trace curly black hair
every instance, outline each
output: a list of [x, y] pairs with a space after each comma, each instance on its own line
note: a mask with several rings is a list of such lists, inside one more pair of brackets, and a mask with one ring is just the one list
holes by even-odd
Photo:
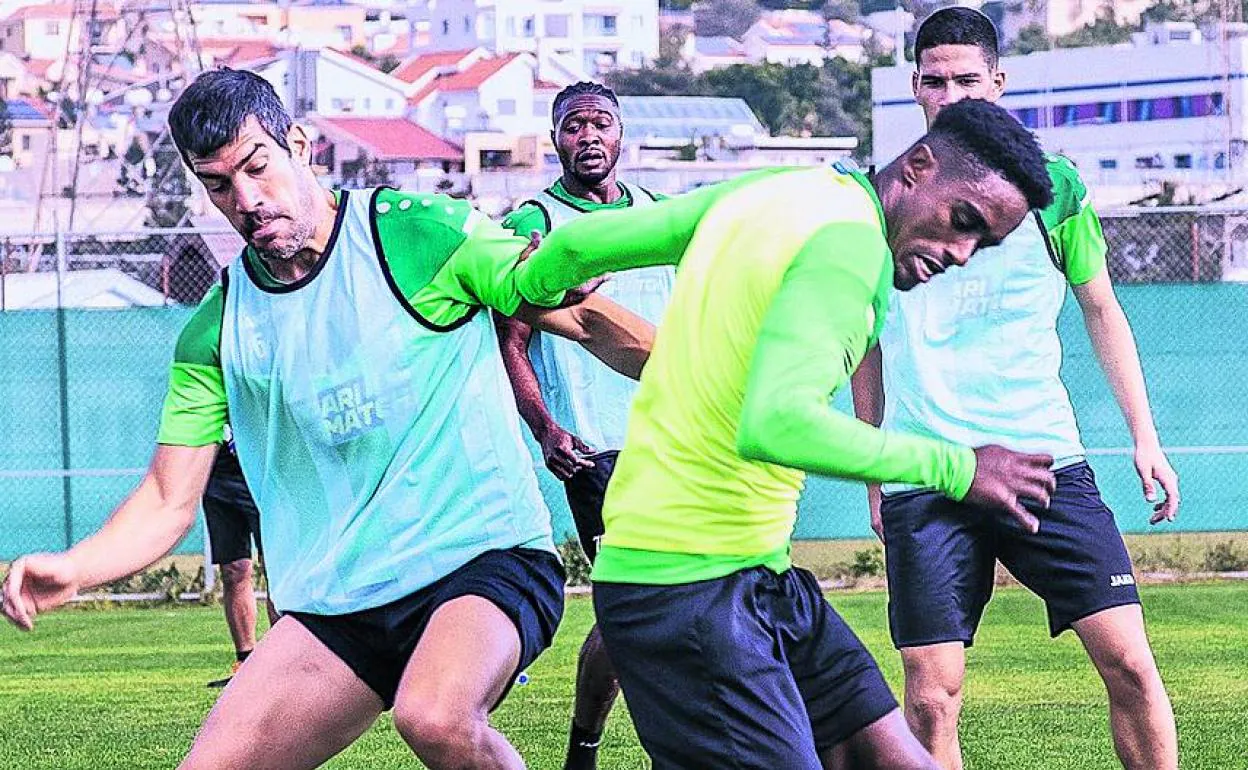
[[916, 69], [921, 65], [923, 52], [931, 48], [944, 45], [971, 45], [980, 49], [990, 69], [995, 69], [999, 60], [999, 40], [997, 31], [992, 21], [980, 11], [962, 6], [941, 8], [929, 15], [920, 25], [916, 34], [914, 49]]
[[566, 87], [557, 94], [552, 105], [552, 121], [556, 120], [563, 104], [572, 98], [583, 95], [601, 96], [607, 99], [618, 107], [619, 103], [615, 92], [609, 87], [596, 82], [580, 81]]
[[1045, 155], [1035, 137], [1003, 108], [981, 99], [964, 99], [941, 109], [923, 141], [930, 145], [946, 145], [959, 151], [964, 158], [981, 169], [998, 173], [1019, 190], [1025, 197], [1030, 208], [1041, 209], [1052, 203], [1052, 183], [1047, 168]]
[[294, 120], [270, 83], [253, 72], [222, 67], [201, 74], [182, 92], [170, 110], [168, 121], [174, 141], [185, 162], [190, 165], [190, 156], [207, 157], [236, 139], [243, 125], [249, 117], [254, 117], [265, 132], [283, 149], [290, 152], [287, 137]]

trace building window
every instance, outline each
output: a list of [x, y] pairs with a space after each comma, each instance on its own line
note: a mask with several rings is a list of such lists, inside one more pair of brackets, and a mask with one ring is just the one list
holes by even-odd
[[516, 99], [500, 99], [498, 102], [498, 114], [504, 116], [514, 116], [516, 113]]
[[1151, 156], [1140, 156], [1135, 159], [1135, 169], [1157, 169], [1164, 168], [1164, 164], [1159, 154]]
[[32, 148], [32, 137], [28, 134], [21, 136], [21, 147], [22, 151], [30, 151]]
[[505, 168], [511, 166], [512, 160], [512, 154], [510, 150], [482, 150], [480, 154], [480, 166], [484, 169]]
[[470, 16], [463, 16], [463, 30], [465, 35], [471, 34], [472, 28], [472, 22]]
[[363, 107], [365, 111], [371, 110], [371, 98], [365, 97], [363, 100]]
[[599, 14], [586, 14], [584, 17], [584, 32], [586, 36], [613, 37], [618, 34], [617, 25], [617, 16], [613, 15]]
[[393, 109], [394, 103], [393, 98], [386, 98], [385, 103], [385, 108], [388, 110]]
[[637, 14], [634, 18], [634, 26], [636, 30], [640, 31], [644, 30], [645, 26], [645, 17]]
[[448, 19], [444, 19], [442, 22], [442, 33], [444, 36], [449, 34], [450, 27], [450, 23]]
[[506, 20], [506, 25], [507, 35], [510, 37], [516, 37], [516, 17], [512, 16], [508, 16]]
[[1226, 168], [1226, 155], [1224, 152], [1220, 152], [1215, 155], [1214, 162], [1214, 169], [1222, 169]]
[[1099, 162], [1099, 168], [1103, 170], [1114, 170], [1118, 168], [1118, 163], [1116, 159], [1101, 159]]
[[546, 117], [549, 113], [550, 105], [547, 101], [539, 99], [535, 99], [533, 103], [533, 117]]
[[345, 43], [351, 43], [353, 39], [353, 30], [351, 26], [347, 25], [340, 25], [335, 28], [340, 40]]
[[485, 40], [493, 40], [496, 36], [496, 18], [495, 11], [482, 11], [478, 17], [478, 38]]
[[639, 68], [643, 66], [644, 62], [644, 53], [640, 50], [633, 50], [631, 53], [631, 63], [633, 67]]
[[536, 33], [535, 28], [535, 17], [531, 16], [523, 18], [522, 27], [522, 35], [526, 38], [534, 38]]
[[1025, 127], [1033, 130], [1039, 128], [1039, 108], [1025, 108], [1017, 109], [1012, 111], [1013, 116]]
[[1174, 156], [1174, 168], [1179, 169], [1192, 169], [1192, 154], [1178, 154]]
[[566, 14], [558, 15], [546, 15], [544, 19], [544, 33], [547, 38], [566, 38], [569, 36], [570, 20], [570, 16]]
[[61, 27], [60, 26], [60, 22], [55, 20], [46, 21], [45, 30], [46, 35], [55, 36], [60, 34]]

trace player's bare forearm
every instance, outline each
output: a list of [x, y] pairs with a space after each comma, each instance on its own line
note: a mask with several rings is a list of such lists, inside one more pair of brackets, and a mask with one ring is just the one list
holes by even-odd
[[1146, 386], [1135, 340], [1127, 318], [1114, 294], [1107, 273], [1103, 273], [1086, 284], [1075, 286], [1073, 290], [1082, 310], [1087, 331], [1094, 350], [1136, 445], [1153, 445], [1159, 442], [1149, 403]]
[[540, 330], [557, 334], [579, 343], [615, 371], [633, 379], [639, 379], [653, 344], [655, 331], [653, 325], [617, 304], [597, 294], [591, 294], [582, 302], [574, 306], [556, 309], [548, 309], [522, 304], [516, 317]]
[[554, 423], [542, 397], [540, 387], [528, 351], [533, 331], [529, 325], [520, 320], [495, 313], [495, 322], [500, 344], [500, 350], [504, 365], [513, 391], [519, 413], [537, 440]]
[[[868, 351], [863, 360], [851, 377], [851, 388], [855, 413], [858, 419], [878, 428], [882, 424], [885, 396], [883, 387], [882, 368], [882, 356], [880, 348], [876, 345]], [[872, 514], [873, 528], [877, 525], [876, 518], [879, 512], [881, 501], [881, 489], [879, 483], [868, 482], [867, 489], [869, 508]]]
[[200, 447], [158, 445], [147, 473], [137, 488], [114, 512], [101, 529], [68, 552], [77, 572], [81, 588], [88, 588], [117, 580], [143, 569], [172, 550], [192, 526], [217, 450], [217, 444]]

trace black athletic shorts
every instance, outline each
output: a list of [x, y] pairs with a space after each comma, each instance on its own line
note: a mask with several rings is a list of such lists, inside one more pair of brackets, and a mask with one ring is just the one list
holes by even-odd
[[566, 577], [560, 560], [548, 551], [514, 548], [485, 552], [452, 573], [406, 597], [379, 607], [342, 615], [318, 615], [301, 612], [285, 613], [302, 623], [313, 635], [349, 666], [361, 680], [383, 700], [386, 709], [392, 709], [401, 677], [435, 610], [460, 596], [477, 596], [492, 602], [512, 620], [520, 637], [521, 653], [516, 674], [528, 666], [549, 646], [562, 617]]
[[576, 528], [579, 541], [589, 561], [594, 562], [598, 548], [598, 542], [605, 530], [603, 515], [603, 505], [607, 487], [619, 454], [618, 450], [608, 450], [584, 458], [594, 463], [594, 467], [581, 469], [565, 482], [565, 489], [569, 506]]
[[889, 597], [889, 620], [894, 644], [900, 648], [958, 641], [971, 645], [985, 607], [992, 594], [997, 560], [1046, 603], [1051, 635], [1056, 636], [1077, 620], [1108, 608], [1139, 603], [1130, 557], [1111, 511], [1101, 500], [1092, 469], [1083, 462], [1056, 471], [1057, 487], [1047, 510], [1032, 509], [1041, 522], [1038, 534], [1030, 534], [1006, 513], [981, 509], [952, 501], [936, 493], [924, 492], [885, 496], [882, 509]]
[[202, 501], [209, 538], [213, 564], [227, 564], [239, 560], [252, 558], [252, 544], [254, 539], [256, 553], [263, 554], [258, 510], [249, 490], [236, 457], [224, 446], [220, 451], [211, 473]]
[[728, 768], [759, 770], [820, 770], [819, 755], [897, 708], [897, 703], [871, 655], [824, 598], [814, 576], [796, 567], [779, 574], [759, 566], [719, 578], [678, 585], [647, 585], [595, 582], [594, 604], [608, 655], [615, 666], [641, 742], [657, 770]]

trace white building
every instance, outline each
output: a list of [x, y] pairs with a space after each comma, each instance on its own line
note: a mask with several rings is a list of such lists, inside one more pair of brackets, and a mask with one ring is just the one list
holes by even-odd
[[295, 117], [300, 118], [311, 112], [326, 117], [357, 115], [373, 117], [404, 117], [407, 112], [408, 84], [376, 69], [350, 55], [327, 48], [316, 50], [283, 50], [269, 60], [248, 66], [271, 83]]
[[429, 43], [417, 52], [473, 49], [480, 46], [499, 54], [528, 53], [538, 57], [543, 77], [551, 77], [547, 70], [552, 65], [593, 76], [616, 67], [638, 67], [658, 55], [658, 0], [428, 0]]
[[[1035, 130], [1046, 150], [1067, 155], [1089, 180], [1106, 184], [1136, 184], [1166, 179], [1195, 182], [1225, 180], [1244, 165], [1245, 121], [1248, 115], [1248, 37], [1233, 38], [1225, 49], [1214, 43], [1175, 40], [1169, 35], [1151, 35], [1146, 31], [1134, 45], [1056, 50], [1003, 58], [1000, 65], [1007, 74], [1006, 93], [1001, 102], [1026, 126]], [[912, 64], [901, 67], [876, 68], [872, 74], [874, 143], [876, 163], [891, 161], [924, 132], [923, 119], [911, 93]]]

